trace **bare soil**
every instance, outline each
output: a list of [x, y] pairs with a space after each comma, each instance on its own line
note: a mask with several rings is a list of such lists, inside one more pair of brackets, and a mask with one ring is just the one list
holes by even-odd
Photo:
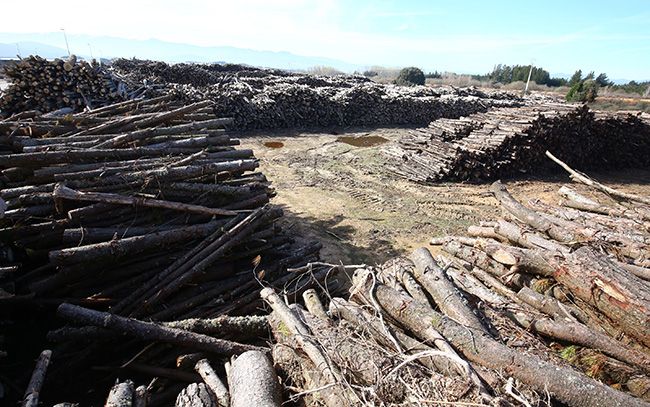
[[[378, 129], [353, 129], [330, 131], [280, 131], [240, 135], [242, 147], [253, 149], [260, 160], [260, 168], [273, 183], [277, 193], [273, 201], [285, 209], [285, 226], [308, 238], [323, 242], [322, 259], [329, 262], [379, 264], [398, 254], [406, 254], [421, 246], [427, 246], [431, 237], [461, 233], [470, 225], [497, 217], [500, 210], [489, 192], [489, 184], [441, 183], [433, 186], [416, 184], [390, 174], [380, 150], [383, 144], [395, 141], [409, 129], [402, 128], [382, 128]], [[543, 176], [523, 174], [516, 179], [504, 180], [512, 193], [520, 199], [539, 199], [550, 203], [558, 200], [557, 190], [564, 184], [570, 182], [566, 173], [558, 173]], [[590, 173], [594, 178], [625, 191], [650, 195], [650, 170], [623, 170], [604, 173]], [[574, 189], [585, 190], [581, 186], [574, 184]]]

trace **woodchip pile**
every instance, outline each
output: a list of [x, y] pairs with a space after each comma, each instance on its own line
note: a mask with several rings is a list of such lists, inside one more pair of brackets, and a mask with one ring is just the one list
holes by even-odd
[[[3, 374], [14, 375], [21, 383], [34, 355], [29, 353], [37, 345], [41, 348], [47, 330], [53, 330], [47, 338], [57, 344], [53, 349], [54, 369], [50, 386], [55, 396], [74, 395], [73, 400], [92, 399], [96, 394], [85, 394], [86, 388], [99, 390], [127, 370], [138, 372], [138, 378], [166, 377], [164, 371], [174, 366], [172, 359], [189, 349], [228, 354], [257, 347], [214, 337], [224, 335], [218, 317], [253, 312], [261, 302], [257, 293], [261, 285], [288, 287], [298, 293], [326, 276], [324, 270], [287, 270], [318, 259], [319, 242], [298, 243], [278, 226], [283, 211], [267, 203], [274, 192], [264, 175], [256, 170], [258, 163], [251, 150], [237, 149], [238, 140], [230, 138], [224, 129], [233, 120], [214, 116], [210, 100], [188, 104], [171, 93], [157, 98], [123, 102], [82, 113], [54, 117], [27, 110], [0, 122], [0, 323], [7, 329], [3, 335]], [[89, 329], [97, 315], [138, 318], [133, 329], [136, 339]], [[70, 307], [85, 306], [90, 319], [69, 318], [76, 327], [62, 327], [62, 321], [53, 317], [57, 305], [66, 302]], [[140, 320], [166, 322], [163, 331], [153, 330]], [[230, 333], [242, 341], [251, 337], [237, 334], [236, 328]]]
[[428, 127], [419, 129], [384, 149], [392, 172], [416, 182], [428, 183], [442, 181], [482, 181], [542, 170], [548, 166], [544, 156], [544, 150], [555, 151], [557, 155], [571, 165], [583, 168], [621, 168], [650, 166], [650, 121], [638, 114], [626, 113], [593, 113], [585, 106], [543, 103], [519, 108], [500, 108], [455, 119], [441, 119], [431, 122]]

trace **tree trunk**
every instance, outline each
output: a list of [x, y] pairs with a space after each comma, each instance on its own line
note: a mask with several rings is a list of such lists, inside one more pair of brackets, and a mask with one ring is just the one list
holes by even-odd
[[[637, 407], [648, 406], [645, 402], [600, 383], [570, 368], [560, 366], [543, 360], [532, 354], [512, 349], [492, 339], [483, 332], [466, 327], [418, 302], [402, 295], [386, 286], [380, 285], [375, 288], [375, 295], [384, 310], [393, 318], [398, 321], [424, 341], [428, 336], [427, 331], [432, 327], [436, 329], [470, 360], [490, 368], [501, 370], [507, 375], [527, 383], [543, 393], [548, 392], [561, 401], [572, 407]], [[356, 286], [357, 290], [367, 297], [369, 288]]]
[[282, 402], [280, 391], [278, 378], [272, 365], [266, 354], [258, 351], [249, 351], [240, 355], [231, 363], [231, 367], [229, 375], [229, 382], [231, 394], [231, 407], [247, 407], [251, 406], [268, 407], [279, 407]]

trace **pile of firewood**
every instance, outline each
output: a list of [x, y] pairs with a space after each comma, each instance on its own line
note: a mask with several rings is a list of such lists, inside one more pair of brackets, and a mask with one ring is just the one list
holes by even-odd
[[185, 64], [168, 65], [161, 62], [130, 60], [116, 60], [112, 67], [114, 74], [130, 83], [147, 84], [151, 86], [167, 86], [196, 99], [209, 99], [215, 102], [216, 114], [234, 118], [234, 127], [238, 129], [261, 129], [321, 126], [396, 125], [422, 125], [441, 117], [458, 117], [484, 111], [493, 106], [519, 106], [523, 104], [523, 100], [509, 93], [499, 91], [485, 92], [475, 88], [429, 87], [405, 87], [379, 84], [360, 76], [336, 76], [330, 77], [255, 68], [213, 64], [209, 65]]
[[115, 78], [103, 67], [95, 62], [77, 61], [74, 55], [67, 60], [57, 59], [49, 61], [37, 56], [31, 56], [9, 65], [3, 67], [3, 74], [12, 83], [0, 96], [0, 112], [7, 113], [16, 113], [28, 110], [37, 110], [45, 112], [66, 108], [76, 111], [95, 108], [140, 95], [142, 91], [134, 93], [134, 89], [127, 89], [126, 85]]
[[417, 249], [409, 258], [398, 258], [378, 267], [357, 266], [349, 300], [324, 296], [329, 302], [329, 313], [312, 293], [304, 294], [304, 306], [286, 304], [269, 288], [260, 293], [274, 310], [269, 319], [276, 342], [273, 348], [274, 361], [292, 400], [301, 400], [306, 406], [409, 405], [648, 406], [650, 391], [650, 198], [621, 193], [595, 182], [563, 164], [575, 178], [609, 195], [604, 204], [565, 186], [559, 191], [564, 200], [561, 207], [532, 202], [528, 207], [515, 200], [499, 181], [490, 189], [505, 211], [505, 218], [468, 228], [470, 236], [450, 236], [431, 240], [440, 249], [435, 257], [425, 248]]
[[[20, 343], [26, 336], [43, 342], [47, 330], [62, 326], [53, 316], [56, 306], [64, 302], [146, 320], [173, 321], [248, 313], [260, 305], [257, 290], [263, 285], [306, 287], [325, 276], [322, 272], [285, 271], [318, 259], [319, 243], [297, 242], [277, 225], [283, 211], [267, 203], [274, 192], [263, 174], [255, 171], [259, 164], [251, 150], [237, 149], [238, 140], [230, 138], [223, 128], [233, 120], [214, 116], [211, 101], [187, 104], [172, 93], [158, 98], [127, 101], [82, 113], [53, 116], [27, 110], [0, 122], [0, 323], [10, 328], [4, 339], [8, 356], [0, 362], [11, 367], [10, 372], [20, 375], [30, 363], [29, 346]], [[74, 381], [81, 384], [116, 375], [121, 365], [139, 351], [140, 341], [123, 341], [102, 333], [84, 332], [62, 331], [49, 337], [60, 345], [53, 349], [55, 364], [61, 372], [52, 376], [53, 383]], [[145, 365], [156, 370], [169, 360], [156, 356], [165, 346], [141, 354]], [[106, 366], [89, 374], [88, 369], [92, 366]], [[59, 387], [61, 391], [75, 392], [74, 388]], [[155, 376], [154, 370], [143, 375]]]
[[434, 121], [427, 127], [413, 131], [396, 143], [386, 146], [383, 151], [388, 158], [391, 171], [398, 175], [417, 182], [428, 183], [442, 181], [482, 181], [547, 169], [549, 165], [544, 156], [544, 151], [551, 150], [570, 165], [582, 168], [622, 168], [650, 166], [650, 121], [636, 114], [628, 113], [593, 113], [585, 106], [543, 103], [517, 108], [496, 109], [456, 119], [441, 119]]

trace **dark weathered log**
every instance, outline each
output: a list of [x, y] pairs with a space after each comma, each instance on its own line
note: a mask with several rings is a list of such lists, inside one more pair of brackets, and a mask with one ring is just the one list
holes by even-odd
[[111, 204], [138, 206], [167, 209], [185, 212], [189, 212], [207, 215], [226, 216], [233, 216], [237, 212], [216, 208], [210, 208], [199, 205], [188, 204], [179, 202], [175, 202], [153, 199], [145, 197], [137, 197], [114, 194], [94, 192], [80, 192], [67, 187], [63, 184], [59, 182], [54, 189], [53, 196], [56, 199], [64, 199], [78, 201], [99, 202]]
[[178, 329], [165, 327], [154, 323], [144, 322], [107, 313], [92, 310], [64, 303], [59, 306], [57, 313], [60, 317], [76, 323], [98, 326], [146, 340], [160, 341], [180, 345], [207, 352], [228, 355], [232, 355], [251, 350], [257, 350], [257, 347], [215, 338]]
[[238, 356], [231, 364], [229, 376], [230, 395], [232, 407], [246, 407], [250, 406], [271, 407], [279, 407], [282, 402], [278, 379], [270, 360], [266, 354], [258, 351], [248, 351]]
[[224, 230], [222, 234], [210, 243], [182, 267], [175, 270], [172, 278], [168, 279], [166, 284], [157, 291], [150, 297], [146, 299], [145, 307], [152, 307], [159, 303], [181, 287], [185, 283], [193, 279], [207, 267], [251, 234], [260, 223], [267, 219], [277, 217], [282, 213], [280, 209], [271, 209], [266, 206], [255, 211], [235, 225], [230, 229]]
[[224, 222], [215, 221], [209, 223], [192, 226], [178, 228], [170, 230], [151, 233], [146, 235], [137, 236], [105, 242], [58, 250], [54, 250], [49, 253], [49, 258], [51, 262], [58, 265], [71, 264], [82, 262], [86, 262], [111, 257], [122, 257], [142, 252], [153, 247], [169, 247], [179, 242], [184, 242], [205, 236], [220, 228]]
[[52, 350], [44, 350], [39, 356], [35, 367], [23, 397], [22, 404], [23, 407], [37, 407], [39, 403], [39, 399], [49, 364], [52, 353]]

